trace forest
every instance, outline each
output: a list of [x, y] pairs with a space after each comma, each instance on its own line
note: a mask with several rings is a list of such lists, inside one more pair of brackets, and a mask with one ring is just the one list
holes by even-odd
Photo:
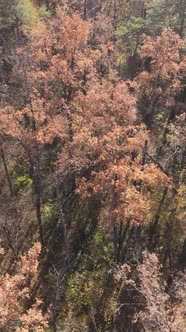
[[0, 332], [186, 332], [186, 111], [186, 0], [0, 0]]

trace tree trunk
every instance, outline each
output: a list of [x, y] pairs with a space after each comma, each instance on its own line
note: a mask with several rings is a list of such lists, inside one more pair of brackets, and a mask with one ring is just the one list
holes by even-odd
[[12, 184], [10, 175], [8, 169], [5, 156], [3, 146], [1, 142], [0, 153], [2, 159], [5, 172], [8, 184], [11, 197], [14, 198], [14, 192]]

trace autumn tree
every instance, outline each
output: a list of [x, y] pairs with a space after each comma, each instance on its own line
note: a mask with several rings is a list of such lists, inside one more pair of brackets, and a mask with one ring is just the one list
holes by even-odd
[[146, 310], [140, 312], [137, 316], [142, 322], [145, 331], [153, 330], [160, 331], [171, 331], [176, 332], [185, 330], [185, 310], [184, 305], [186, 293], [185, 286], [184, 287], [185, 274], [180, 273], [175, 277], [167, 293], [165, 283], [162, 279], [162, 274], [160, 271], [160, 267], [158, 259], [155, 254], [151, 254], [147, 252], [143, 252], [143, 263], [138, 266], [138, 269], [140, 277], [140, 291], [144, 297], [146, 301]]
[[[100, 4], [102, 11], [98, 16], [95, 1], [66, 1], [60, 8], [55, 2], [47, 1], [47, 9], [42, 20], [38, 4], [45, 1], [25, 2], [20, 1], [17, 9], [20, 15], [19, 26], [23, 40], [16, 54], [17, 72], [14, 76], [17, 80], [21, 77], [22, 90], [18, 99], [4, 98], [1, 104], [0, 121], [2, 142], [2, 157], [11, 195], [17, 204], [26, 187], [32, 189], [28, 197], [33, 200], [40, 241], [43, 247], [44, 275], [43, 282], [48, 302], [52, 303], [52, 329], [56, 331], [59, 317], [69, 310], [68, 316], [88, 314], [90, 319], [89, 328], [109, 327], [102, 311], [106, 310], [110, 319], [117, 319], [113, 313], [112, 300], [117, 298], [118, 287], [112, 283], [111, 272], [116, 265], [129, 260], [136, 266], [141, 257], [142, 250], [146, 247], [160, 252], [160, 258], [165, 266], [172, 269], [176, 259], [173, 251], [178, 249], [176, 238], [184, 217], [183, 195], [185, 191], [183, 170], [185, 150], [178, 148], [185, 144], [183, 105], [184, 101], [185, 63], [182, 38], [169, 28], [161, 32], [161, 28], [154, 33], [156, 37], [140, 34], [143, 32], [150, 33], [150, 1], [140, 1], [135, 8], [135, 2], [105, 1]], [[132, 75], [133, 81], [124, 81], [117, 73], [125, 35], [132, 49], [125, 49], [126, 54], [135, 53], [139, 60], [138, 75], [136, 69]], [[26, 314], [16, 298], [19, 315], [12, 308], [12, 315], [19, 316], [20, 328], [29, 329], [30, 321], [40, 307], [38, 302]], [[154, 260], [155, 288], [151, 288], [152, 301], [156, 307], [160, 297], [155, 298], [156, 292], [160, 292], [158, 263], [155, 256], [151, 256]], [[16, 174], [19, 168], [26, 179], [25, 187], [18, 189]], [[78, 300], [82, 313], [69, 303], [61, 309], [64, 297], [70, 301]], [[162, 294], [162, 315], [166, 314], [166, 293]], [[3, 154], [5, 150], [12, 158], [8, 165], [13, 170], [11, 174], [6, 163], [7, 159]], [[104, 292], [104, 280], [107, 280], [108, 292]], [[22, 288], [19, 282], [16, 286], [17, 293]], [[26, 301], [26, 297], [20, 299], [22, 307]], [[7, 275], [11, 285], [13, 276]], [[38, 310], [40, 322], [44, 318]], [[74, 320], [68, 327], [74, 329]], [[29, 204], [23, 208], [31, 211]], [[25, 12], [30, 7], [34, 14], [30, 16], [31, 10]], [[97, 322], [97, 317], [101, 317], [101, 323]], [[47, 222], [45, 216], [48, 212], [49, 218]], [[60, 287], [64, 281], [67, 287]], [[108, 303], [104, 301], [108, 293]], [[141, 294], [144, 286], [141, 281]], [[53, 12], [49, 18], [49, 9]], [[75, 11], [80, 8], [80, 15]], [[95, 292], [99, 298], [95, 300]], [[150, 280], [152, 275], [147, 273]]]
[[[165, 172], [173, 177], [174, 181], [174, 190], [170, 191], [165, 190], [161, 197], [157, 211], [154, 218], [154, 225], [151, 230], [151, 235], [155, 236], [161, 215], [163, 211], [163, 207], [168, 197], [175, 201], [174, 213], [171, 213], [171, 222], [167, 222], [167, 227], [173, 227], [176, 216], [177, 205], [176, 192], [180, 183], [182, 170], [184, 166], [185, 155], [185, 151], [181, 142], [176, 138], [177, 134], [173, 131], [174, 124], [181, 116], [184, 107], [183, 98], [184, 88], [183, 71], [185, 59], [182, 55], [184, 47], [182, 39], [170, 29], [166, 29], [162, 33], [160, 37], [154, 38], [146, 36], [143, 44], [140, 49], [140, 53], [143, 60], [144, 71], [136, 77], [139, 108], [140, 109], [144, 120], [147, 124], [149, 128], [153, 128], [154, 134], [154, 142], [157, 136], [157, 141], [153, 145], [152, 153], [148, 157], [152, 158], [158, 163], [159, 161]], [[156, 236], [152, 245], [153, 247], [158, 241]], [[170, 254], [171, 248], [167, 250], [169, 257], [171, 262]], [[171, 242], [176, 243], [169, 240], [169, 246]], [[170, 233], [175, 233], [175, 231]]]
[[[154, 117], [156, 113], [157, 104], [165, 105], [171, 112], [171, 117], [174, 117], [173, 110], [175, 100], [174, 98], [181, 88], [181, 84], [179, 76], [181, 60], [180, 51], [183, 45], [183, 44], [179, 36], [170, 29], [166, 29], [160, 37], [153, 39], [149, 36], [146, 36], [140, 49], [140, 55], [144, 62], [144, 71], [138, 76], [137, 81], [139, 85], [139, 97], [145, 98], [140, 102], [144, 101], [143, 105], [147, 107], [147, 112], [144, 108], [143, 114], [144, 120], [148, 126], [151, 126]], [[142, 94], [144, 90], [145, 95]], [[166, 117], [166, 113], [164, 113]]]
[[[34, 303], [31, 307], [26, 310], [27, 303], [31, 297], [32, 289], [37, 281], [38, 275], [38, 267], [39, 263], [38, 258], [40, 253], [41, 247], [39, 243], [36, 243], [27, 253], [21, 257], [15, 268], [16, 272], [12, 275], [8, 274], [4, 274], [1, 278], [0, 283], [1, 294], [0, 299], [0, 326], [3, 331], [15, 331], [20, 332], [29, 331], [32, 329], [44, 332], [48, 325], [48, 319], [47, 315], [43, 315], [41, 308], [42, 304], [42, 300], [36, 299]], [[5, 254], [3, 248], [1, 248], [1, 255]]]
[[[41, 142], [49, 142], [56, 136], [64, 140], [64, 145], [60, 154], [58, 163], [62, 173], [69, 172], [76, 175], [76, 186], [80, 185], [76, 191], [84, 197], [102, 193], [107, 207], [116, 233], [118, 232], [115, 222], [120, 220], [121, 225], [125, 219], [136, 224], [143, 222], [148, 211], [148, 193], [145, 189], [145, 182], [155, 187], [162, 176], [166, 182], [166, 176], [151, 164], [141, 167], [140, 153], [147, 137], [144, 128], [138, 122], [135, 107], [135, 101], [128, 91], [127, 85], [120, 82], [110, 67], [103, 78], [97, 65], [99, 58], [103, 56], [102, 49], [94, 51], [85, 46], [88, 41], [88, 27], [87, 22], [83, 22], [77, 17], [76, 29], [84, 26], [82, 39], [79, 31], [79, 39], [76, 39], [76, 47], [72, 44], [73, 36], [66, 35], [65, 58], [59, 54], [51, 56], [51, 63], [46, 70], [38, 71], [39, 81], [42, 72], [42, 80], [44, 75], [47, 88], [47, 99], [50, 91], [57, 93], [54, 89], [63, 86], [62, 94], [54, 100], [57, 114], [50, 110], [52, 105], [50, 100], [47, 125], [43, 126], [38, 132], [38, 137]], [[143, 190], [135, 184], [145, 181]], [[134, 196], [137, 204], [135, 208], [131, 208], [130, 204], [134, 203]], [[64, 45], [63, 33], [59, 32], [61, 39]], [[43, 61], [45, 54], [39, 53]], [[69, 25], [71, 18], [66, 19]], [[154, 171], [154, 179], [150, 179]], [[73, 25], [76, 19], [73, 15]], [[64, 27], [67, 24], [64, 17]], [[64, 71], [67, 73], [64, 81]], [[81, 49], [84, 44], [83, 55]], [[60, 123], [60, 132], [57, 128]], [[62, 112], [58, 112], [59, 106]], [[115, 247], [118, 241], [115, 239]], [[61, 45], [58, 40], [58, 47]], [[49, 53], [47, 48], [47, 57]]]
[[43, 176], [42, 164], [45, 158], [47, 144], [53, 144], [57, 139], [58, 163], [61, 174], [70, 176], [69, 180], [73, 181], [72, 190], [78, 185], [77, 191], [83, 198], [93, 195], [101, 195], [106, 204], [110, 221], [114, 231], [114, 238], [115, 252], [120, 252], [123, 241], [123, 222], [137, 224], [144, 223], [150, 209], [150, 187], [159, 186], [162, 179], [167, 183], [167, 177], [152, 163], [142, 165], [140, 156], [147, 136], [144, 128], [137, 119], [136, 112], [135, 100], [129, 92], [127, 85], [119, 80], [109, 64], [104, 76], [97, 65], [102, 57], [102, 49], [92, 50], [88, 43], [90, 25], [76, 14], [68, 16], [58, 8], [58, 15], [47, 24], [41, 23], [32, 35], [33, 41], [30, 46], [28, 80], [31, 87], [29, 98], [29, 102], [23, 109], [15, 110], [8, 108], [1, 111], [1, 122], [5, 135], [13, 138], [22, 148], [29, 164], [33, 187], [33, 192], [36, 198], [37, 220], [41, 241], [44, 245], [44, 240], [41, 217], [41, 180]]

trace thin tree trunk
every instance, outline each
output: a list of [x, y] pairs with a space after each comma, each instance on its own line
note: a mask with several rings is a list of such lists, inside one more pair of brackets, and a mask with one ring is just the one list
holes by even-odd
[[[120, 222], [120, 226], [118, 238], [117, 255], [117, 262], [118, 264], [121, 260], [121, 255], [123, 247], [124, 242], [126, 238], [128, 231], [130, 227], [130, 223], [128, 220], [126, 224], [125, 224], [121, 221]], [[125, 226], [124, 228], [124, 224]]]
[[166, 198], [168, 190], [169, 189], [165, 188], [162, 194], [158, 207], [157, 211], [155, 215], [154, 220], [150, 228], [149, 235], [149, 248], [150, 250], [154, 249], [158, 241], [157, 239], [158, 233], [158, 226], [160, 217], [164, 202]]
[[41, 214], [41, 201], [40, 196], [41, 195], [37, 194], [36, 201], [36, 215], [38, 228], [40, 240], [42, 247], [44, 247], [45, 243], [43, 232], [43, 228]]
[[58, 180], [56, 184], [57, 197], [59, 213], [60, 221], [62, 225], [63, 229], [63, 236], [65, 251], [66, 255], [65, 264], [66, 265], [68, 266], [70, 262], [70, 254], [69, 250], [68, 237], [67, 224], [65, 218], [65, 216], [63, 212], [63, 207], [61, 201], [59, 190]]
[[54, 288], [53, 296], [52, 307], [52, 330], [53, 332], [57, 332], [57, 312], [58, 302], [59, 292], [63, 278], [64, 278], [65, 274], [66, 271], [63, 269], [59, 269], [61, 270], [57, 271], [57, 279]]
[[[112, 225], [113, 229], [113, 240], [114, 254], [114, 258], [116, 262], [118, 259], [118, 246], [119, 240], [118, 225], [117, 214], [116, 216], [115, 209], [117, 208], [118, 200], [118, 195], [115, 186], [115, 184], [117, 180], [117, 176], [116, 172], [113, 176], [113, 178], [114, 184], [112, 185], [111, 194], [111, 198], [110, 215], [110, 221]], [[122, 228], [121, 224], [120, 225]]]
[[166, 141], [166, 137], [168, 129], [172, 116], [173, 111], [172, 108], [169, 112], [169, 114], [165, 123], [165, 125], [163, 129], [163, 131], [158, 144], [155, 154], [155, 159], [156, 159], [160, 156], [163, 146], [165, 146]]
[[14, 192], [11, 179], [8, 169], [8, 166], [7, 165], [5, 156], [4, 151], [2, 144], [1, 142], [0, 154], [2, 159], [5, 172], [8, 184], [11, 197], [14, 198]]
[[27, 157], [29, 162], [30, 168], [30, 176], [32, 180], [32, 191], [35, 205], [36, 211], [36, 218], [38, 229], [40, 242], [43, 248], [45, 246], [45, 242], [44, 238], [42, 221], [41, 212], [41, 199], [40, 184], [40, 180], [35, 171], [35, 167], [34, 162], [27, 147], [26, 146], [23, 142], [19, 140], [19, 142], [22, 146], [25, 151]]
[[43, 229], [41, 213], [41, 200], [40, 185], [40, 181], [38, 177], [35, 173], [33, 165], [33, 163], [32, 162], [31, 169], [32, 186], [32, 190], [35, 204], [36, 210], [36, 217], [38, 229], [40, 241], [43, 248], [45, 246], [45, 242], [43, 233]]
[[12, 251], [15, 258], [17, 261], [18, 256], [14, 247], [8, 231], [4, 225], [2, 227], [1, 225], [1, 230], [3, 231], [7, 241], [8, 245]]
[[87, 0], [84, 0], [83, 9], [83, 19], [86, 20], [87, 18]]

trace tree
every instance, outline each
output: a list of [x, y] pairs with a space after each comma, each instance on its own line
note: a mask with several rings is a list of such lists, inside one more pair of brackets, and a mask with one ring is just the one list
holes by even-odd
[[[145, 331], [171, 331], [176, 332], [185, 330], [185, 310], [184, 305], [186, 293], [185, 286], [184, 287], [185, 274], [181, 273], [177, 275], [172, 283], [169, 293], [166, 293], [166, 289], [165, 284], [162, 280], [162, 275], [160, 272], [161, 265], [160, 267], [157, 256], [153, 253], [143, 252], [143, 263], [138, 266], [138, 269], [140, 277], [140, 291], [145, 298], [146, 302], [146, 310], [141, 312], [137, 315], [142, 322]], [[171, 295], [174, 299], [171, 304]]]
[[[73, 110], [73, 105], [69, 106], [77, 89], [83, 90], [86, 78], [85, 73], [89, 74], [92, 64], [97, 60], [97, 53], [86, 48], [82, 51], [87, 42], [89, 26], [88, 22], [83, 22], [78, 15], [69, 16], [65, 16], [63, 12], [59, 10], [58, 17], [54, 18], [49, 27], [44, 22], [39, 25], [40, 33], [37, 29], [33, 34], [34, 41], [31, 45], [30, 55], [28, 59], [25, 51], [27, 65], [31, 64], [28, 71], [25, 75], [26, 96], [27, 104], [24, 108], [20, 108], [16, 110], [10, 107], [5, 108], [1, 113], [1, 120], [2, 126], [5, 136], [11, 137], [14, 141], [18, 143], [24, 154], [28, 163], [29, 171], [33, 186], [33, 195], [35, 199], [36, 213], [37, 222], [40, 236], [40, 241], [44, 245], [44, 239], [41, 215], [41, 182], [44, 176], [42, 173], [46, 167], [45, 163], [47, 152], [46, 146], [53, 143], [57, 137], [61, 144], [69, 145], [73, 138], [71, 119]], [[58, 26], [62, 19], [64, 19], [63, 25], [59, 31]], [[68, 146], [66, 152], [69, 156], [71, 152]], [[57, 28], [56, 39], [52, 38]], [[50, 98], [54, 94], [56, 98]], [[13, 126], [9, 126], [12, 122]], [[44, 84], [44, 77], [46, 79]], [[76, 33], [74, 29], [77, 29]]]
[[101, 194], [109, 211], [109, 218], [115, 232], [117, 223], [123, 224], [124, 220], [134, 224], [143, 223], [149, 211], [150, 197], [149, 188], [158, 186], [163, 178], [165, 183], [169, 182], [166, 176], [153, 164], [141, 165], [140, 154], [147, 136], [144, 127], [139, 123], [136, 115], [135, 100], [129, 92], [126, 83], [121, 83], [110, 67], [104, 77], [96, 65], [102, 56], [101, 50], [92, 50], [88, 45], [89, 23], [83, 20], [76, 14], [68, 16], [58, 8], [58, 16], [51, 20], [49, 25], [42, 22], [32, 35], [33, 40], [29, 54], [30, 67], [28, 73], [28, 78], [31, 88], [29, 105], [17, 111], [7, 108], [1, 112], [1, 122], [5, 135], [11, 137], [20, 144], [27, 158], [33, 183], [33, 192], [36, 198], [37, 219], [41, 242], [44, 243], [41, 215], [41, 196], [40, 191], [43, 174], [42, 167], [42, 155], [47, 152], [45, 147], [56, 140], [59, 157], [58, 163], [61, 174], [71, 174], [79, 188], [75, 191], [83, 197]]
[[[150, 128], [151, 124], [156, 113], [157, 105], [166, 105], [170, 111], [173, 117], [172, 110], [175, 101], [175, 97], [181, 87], [179, 76], [181, 60], [180, 51], [183, 46], [183, 44], [179, 36], [170, 29], [165, 29], [162, 33], [160, 37], [153, 39], [149, 36], [146, 36], [140, 49], [140, 55], [144, 62], [144, 71], [138, 76], [137, 80], [139, 88], [138, 91], [141, 102], [144, 101], [143, 105], [145, 106], [146, 110], [144, 108], [143, 114], [144, 120]], [[162, 106], [161, 107], [163, 112]]]
[[[151, 9], [146, 2], [140, 1], [137, 8], [132, 8], [133, 0], [124, 8], [126, 2], [108, 1], [103, 3], [103, 12], [94, 18], [96, 11], [94, 1], [66, 1], [61, 8], [54, 4], [53, 16], [40, 20], [39, 7], [32, 2], [33, 16], [23, 16], [29, 2], [18, 2], [22, 20], [19, 26], [22, 37], [16, 56], [17, 72], [24, 88], [13, 102], [6, 96], [1, 105], [0, 120], [2, 143], [2, 159], [11, 194], [19, 208], [36, 214], [40, 244], [47, 250], [43, 250], [42, 269], [37, 286], [40, 287], [40, 276], [43, 281], [46, 303], [52, 303], [52, 327], [55, 332], [58, 324], [58, 305], [60, 318], [68, 312], [67, 319], [63, 323], [63, 329], [71, 316], [72, 320], [68, 328], [72, 330], [80, 317], [80, 328], [112, 330], [118, 318], [115, 314], [115, 300], [122, 296], [122, 288], [113, 283], [111, 270], [118, 264], [131, 261], [135, 269], [128, 271], [138, 275], [135, 266], [141, 257], [142, 248], [147, 247], [158, 252], [165, 268], [173, 269], [176, 259], [176, 251], [182, 242], [177, 236], [184, 217], [184, 206], [183, 195], [185, 191], [183, 170], [185, 150], [179, 147], [185, 143], [183, 106], [184, 102], [185, 62], [183, 58], [183, 41], [170, 27], [161, 33], [162, 25], [153, 34], [149, 26]], [[149, 289], [152, 302], [147, 303], [144, 321], [141, 315], [141, 324], [152, 327], [157, 318], [164, 323], [170, 319], [166, 306], [168, 301], [159, 277], [158, 261], [153, 256], [148, 266]], [[127, 57], [132, 51], [139, 60], [138, 74], [132, 73], [133, 81], [124, 81], [117, 73], [117, 56], [122, 49], [123, 35], [129, 39], [125, 42], [132, 45], [132, 49], [126, 49]], [[10, 309], [21, 325], [17, 328], [29, 330], [32, 318], [40, 308], [39, 302], [25, 314], [13, 289], [17, 303], [18, 313]], [[161, 316], [157, 312], [160, 290], [163, 290]], [[15, 260], [20, 252], [9, 242]], [[25, 205], [23, 197], [26, 191], [29, 204]], [[78, 299], [81, 310], [77, 310], [74, 299]], [[16, 286], [17, 293], [24, 288], [20, 283]], [[153, 321], [149, 323], [147, 315], [148, 309]], [[39, 310], [40, 324], [44, 316]], [[32, 286], [28, 296], [31, 303]], [[153, 285], [153, 272], [157, 281]], [[75, 11], [77, 7], [81, 10], [80, 15]], [[117, 33], [121, 27], [120, 41]], [[141, 283], [139, 294], [145, 286]], [[33, 225], [31, 237], [35, 237]], [[123, 322], [120, 329], [127, 328]], [[7, 280], [12, 282], [12, 273]], [[8, 240], [8, 233], [5, 229], [4, 233]], [[5, 158], [4, 151], [11, 157]], [[140, 35], [144, 29], [147, 35]], [[26, 297], [20, 302], [26, 304]], [[154, 270], [149, 270], [151, 262]], [[152, 306], [155, 313], [150, 312]]]
[[[15, 267], [16, 271], [13, 275], [5, 274], [1, 276], [0, 285], [0, 289], [1, 293], [0, 298], [0, 326], [3, 331], [12, 331], [21, 332], [30, 331], [30, 329], [35, 329], [42, 332], [48, 327], [48, 317], [46, 313], [44, 316], [41, 309], [42, 301], [38, 299], [36, 299], [33, 305], [26, 311], [26, 305], [31, 296], [32, 289], [38, 277], [38, 267], [39, 263], [38, 258], [40, 253], [41, 247], [39, 243], [35, 243], [35, 245], [29, 250], [27, 254], [22, 256], [18, 262]], [[1, 248], [1, 255], [5, 254], [3, 248]]]

